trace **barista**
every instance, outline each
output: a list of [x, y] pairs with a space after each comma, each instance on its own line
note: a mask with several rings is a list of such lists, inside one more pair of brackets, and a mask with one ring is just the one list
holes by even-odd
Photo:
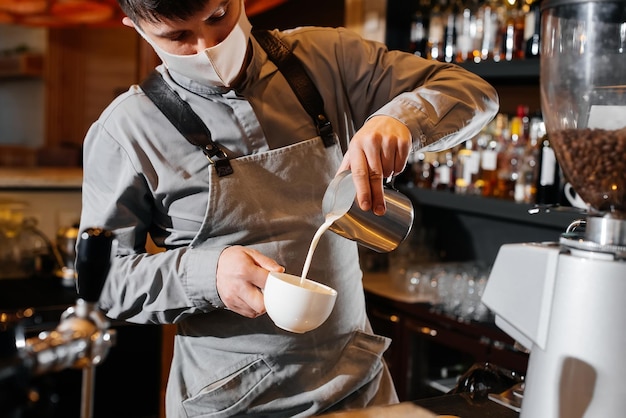
[[[496, 91], [481, 79], [460, 68], [388, 49], [346, 30], [312, 27], [274, 33], [303, 65], [323, 99], [324, 109], [335, 131], [334, 142], [327, 147], [295, 94], [252, 34], [242, 0], [118, 0], [127, 17], [123, 23], [137, 30], [163, 60], [158, 70], [167, 83], [197, 113], [227, 157], [233, 173], [221, 177], [199, 149], [186, 140], [136, 85], [116, 99], [90, 128], [84, 143], [84, 178], [81, 229], [95, 225], [115, 231], [119, 244], [99, 303], [109, 317], [137, 323], [177, 324], [174, 352], [167, 388], [166, 407], [168, 417], [257, 415], [299, 417], [335, 410], [398, 402], [382, 356], [390, 341], [373, 333], [367, 319], [356, 244], [335, 234], [324, 234], [317, 247], [309, 276], [339, 291], [333, 314], [320, 328], [302, 335], [279, 330], [265, 314], [262, 291], [268, 271], [301, 272], [312, 236], [323, 222], [321, 204], [324, 191], [337, 172], [351, 168], [361, 209], [384, 213], [382, 179], [403, 170], [410, 150], [444, 150], [476, 134], [498, 111]], [[145, 251], [148, 234], [164, 252], [151, 255]]]

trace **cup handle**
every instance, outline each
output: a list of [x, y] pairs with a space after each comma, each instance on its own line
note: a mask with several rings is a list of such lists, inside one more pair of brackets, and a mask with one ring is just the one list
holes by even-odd
[[567, 182], [564, 186], [564, 192], [565, 196], [572, 206], [578, 208], [582, 209], [586, 209], [587, 207], [586, 203], [583, 201], [574, 189], [571, 183]]

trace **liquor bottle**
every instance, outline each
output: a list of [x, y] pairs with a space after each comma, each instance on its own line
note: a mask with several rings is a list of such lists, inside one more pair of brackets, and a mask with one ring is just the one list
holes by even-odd
[[528, 107], [524, 105], [518, 105], [515, 116], [511, 118], [510, 125], [511, 137], [516, 146], [522, 150], [525, 148], [527, 143], [529, 139], [529, 124], [530, 120], [528, 114]]
[[[530, 132], [530, 121], [529, 110], [528, 106], [524, 105], [518, 105], [517, 110], [517, 115], [522, 119], [523, 133], [526, 143], [529, 139]], [[541, 119], [541, 117], [538, 118]]]
[[516, 180], [515, 187], [514, 200], [518, 203], [525, 203], [527, 204], [534, 203], [536, 198], [536, 189], [535, 176], [537, 160], [533, 154], [526, 154], [523, 158], [521, 165], [518, 172], [518, 176]]
[[487, 126], [485, 130], [488, 135], [488, 141], [484, 145], [481, 153], [480, 176], [481, 194], [485, 197], [498, 197], [498, 172], [500, 168], [498, 164], [502, 162], [499, 155], [502, 148], [502, 132], [506, 118], [506, 115], [499, 113]]
[[461, 2], [458, 7], [455, 18], [456, 40], [456, 62], [463, 62], [473, 60], [473, 50], [476, 49], [480, 41], [477, 35], [477, 18], [478, 4], [477, 0], [470, 0], [465, 2]]
[[473, 146], [478, 156], [478, 171], [474, 175], [472, 179], [472, 185], [471, 189], [472, 194], [487, 197], [491, 196], [497, 180], [497, 152], [495, 149], [497, 144], [494, 138], [495, 120], [493, 120], [481, 129], [480, 133], [475, 138], [475, 143]]
[[490, 141], [489, 145], [481, 151], [480, 178], [479, 184], [480, 182], [481, 195], [485, 197], [495, 197], [496, 193], [498, 176], [498, 168], [497, 164], [498, 160], [498, 152], [495, 146], [495, 141]]
[[433, 180], [433, 187], [435, 190], [446, 191], [454, 191], [455, 179], [454, 160], [451, 152], [449, 151], [438, 153], [438, 163], [435, 167], [435, 174]]
[[[518, 174], [519, 153], [518, 144], [519, 136], [513, 137], [509, 120], [507, 115], [500, 114], [496, 116], [497, 123], [496, 138], [498, 142], [497, 169], [497, 185], [494, 191], [494, 197], [509, 200], [514, 200], [514, 195], [515, 185]], [[521, 123], [516, 123], [517, 126], [521, 126]]]
[[457, 31], [456, 20], [457, 14], [461, 8], [461, 6], [457, 0], [450, 0], [447, 7], [444, 10], [444, 17], [445, 23], [444, 32], [443, 61], [450, 63], [455, 61], [457, 44]]
[[480, 161], [479, 162], [480, 155], [474, 148], [474, 141], [470, 139], [466, 141], [463, 148], [459, 149], [456, 160], [455, 188], [454, 189], [455, 193], [460, 194], [473, 194], [473, 180], [478, 173]]
[[499, 25], [498, 6], [495, 0], [486, 0], [479, 8], [477, 17], [478, 19], [478, 26], [482, 29], [481, 40], [481, 44], [478, 51], [474, 53], [475, 57], [479, 57], [480, 60], [485, 61], [489, 59], [499, 58], [499, 47], [497, 47], [498, 41]]
[[540, 139], [539, 168], [538, 180], [536, 190], [536, 204], [558, 204], [560, 199], [560, 168], [556, 159], [554, 151], [550, 143], [547, 133]]
[[421, 0], [418, 8], [412, 16], [409, 39], [409, 52], [421, 57], [426, 57], [427, 37], [428, 26], [429, 24], [428, 13], [425, 13], [425, 6], [429, 6], [429, 2]]
[[541, 117], [528, 118], [528, 108], [520, 105], [518, 108], [517, 120], [519, 120], [519, 124], [512, 123], [512, 126], [519, 126], [521, 140], [519, 144], [521, 148], [521, 161], [518, 172], [515, 189], [515, 201], [521, 203], [534, 203], [536, 199], [536, 188], [538, 168], [538, 145], [539, 137], [544, 135], [545, 126]]
[[443, 52], [445, 28], [444, 14], [440, 4], [438, 1], [430, 11], [430, 15], [427, 40], [427, 58], [430, 59], [442, 61], [443, 59]]
[[536, 0], [531, 3], [528, 13], [526, 13], [524, 26], [525, 50], [524, 58], [528, 59], [533, 58], [538, 58], [540, 54], [540, 43], [541, 21], [540, 0]]
[[514, 59], [519, 59], [523, 58], [525, 54], [524, 45], [524, 26], [525, 18], [521, 9], [514, 7], [507, 7], [504, 12], [504, 21], [501, 27], [501, 31], [502, 35], [501, 44], [502, 45], [500, 55], [501, 60], [510, 61]]
[[436, 158], [436, 154], [431, 152], [425, 153], [418, 153], [416, 160], [416, 164], [414, 164], [414, 182], [415, 186], [421, 188], [430, 189], [433, 187], [432, 182], [433, 184], [434, 171], [433, 162]]
[[419, 163], [417, 160], [418, 156], [414, 153], [410, 153], [407, 160], [407, 163], [403, 171], [396, 175], [393, 180], [394, 182], [393, 184], [397, 186], [401, 186], [414, 187], [414, 176], [413, 174], [414, 170], [414, 166]]

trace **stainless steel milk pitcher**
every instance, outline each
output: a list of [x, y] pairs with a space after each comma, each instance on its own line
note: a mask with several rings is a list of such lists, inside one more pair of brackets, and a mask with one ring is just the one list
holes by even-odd
[[409, 198], [391, 187], [386, 185], [384, 189], [384, 195], [386, 206], [386, 214], [379, 216], [370, 211], [364, 211], [360, 209], [356, 200], [356, 192], [350, 171], [344, 171], [336, 176], [329, 185], [323, 198], [322, 205], [323, 213], [327, 220], [331, 216], [338, 218], [329, 226], [330, 230], [363, 246], [380, 253], [389, 252], [397, 248], [400, 243], [407, 237], [412, 227], [414, 215], [413, 205]]

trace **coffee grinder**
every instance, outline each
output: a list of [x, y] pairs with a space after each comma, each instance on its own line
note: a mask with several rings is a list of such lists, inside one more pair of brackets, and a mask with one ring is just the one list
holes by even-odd
[[496, 314], [496, 324], [530, 352], [521, 405], [521, 418], [580, 418], [626, 416], [626, 356], [626, 211], [626, 0], [543, 0], [541, 20], [541, 103], [548, 135], [566, 179], [588, 206], [584, 218], [572, 223], [555, 243], [503, 244], [497, 256], [482, 301]]

